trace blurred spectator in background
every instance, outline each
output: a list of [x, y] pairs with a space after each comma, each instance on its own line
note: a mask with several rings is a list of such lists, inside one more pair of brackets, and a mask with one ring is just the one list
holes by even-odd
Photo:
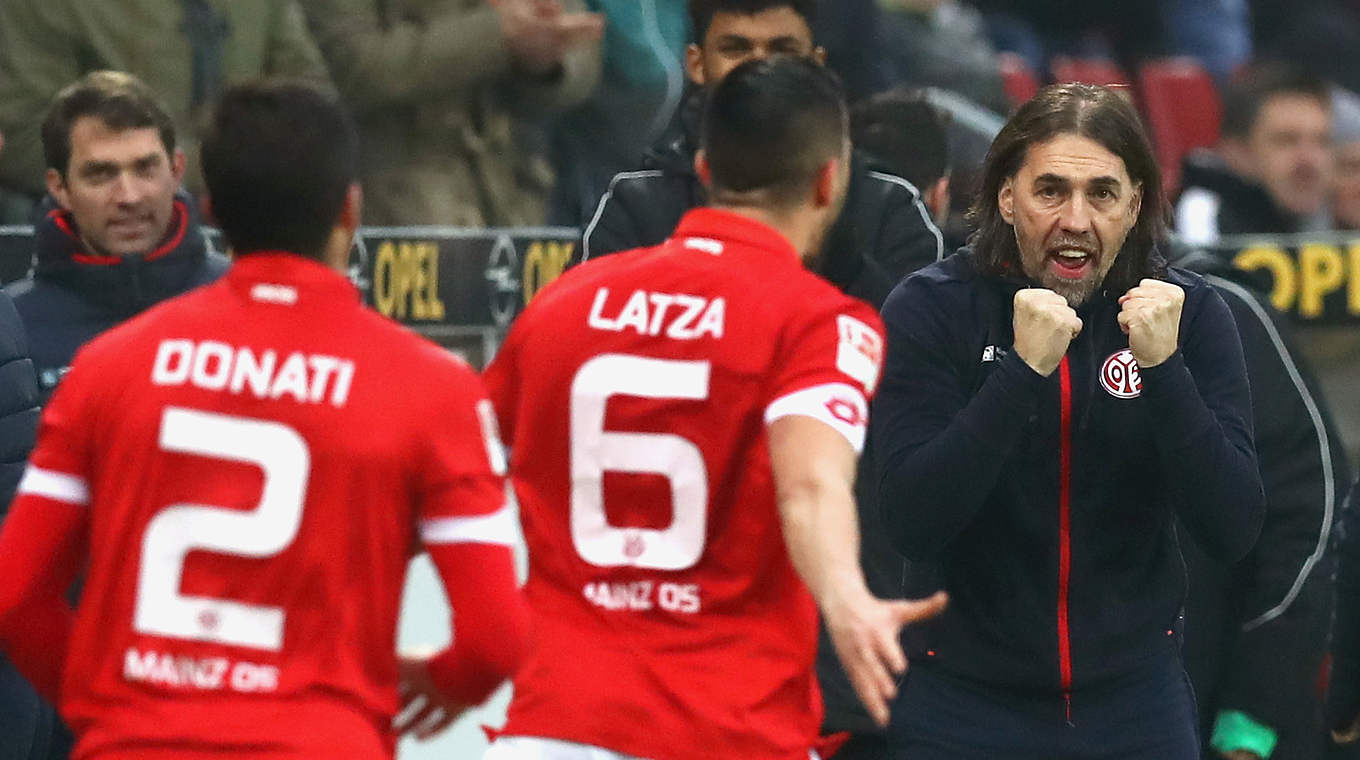
[[1246, 558], [1231, 566], [1217, 562], [1194, 541], [1180, 542], [1188, 573], [1184, 654], [1197, 699], [1205, 757], [1238, 760], [1316, 760], [1322, 753], [1321, 709], [1317, 683], [1325, 652], [1332, 605], [1332, 560], [1326, 549], [1349, 477], [1349, 465], [1331, 413], [1308, 364], [1299, 351], [1287, 321], [1273, 308], [1253, 277], [1234, 268], [1226, 257], [1203, 249], [1177, 245], [1173, 264], [1204, 274], [1227, 303], [1237, 326], [1250, 383], [1255, 445], [1266, 501], [1266, 514], [1259, 538]]
[[1129, 0], [1119, 3], [1094, 3], [1087, 0], [973, 0], [972, 4], [984, 13], [989, 32], [997, 49], [1020, 55], [1036, 72], [1045, 72], [1051, 56], [1062, 55], [1127, 60], [1142, 56], [1148, 44], [1158, 38], [1157, 0]]
[[813, 38], [826, 50], [825, 65], [840, 77], [845, 88], [847, 100], [851, 103], [885, 89], [889, 86], [882, 63], [886, 51], [885, 42], [879, 35], [884, 23], [878, 0], [817, 0], [816, 13], [810, 17]]
[[327, 60], [339, 90], [356, 115], [362, 140], [362, 177], [365, 193], [365, 223], [377, 225], [439, 224], [472, 227], [535, 225], [544, 222], [552, 178], [545, 155], [522, 144], [522, 117], [542, 115], [585, 100], [599, 82], [602, 17], [582, 11], [581, 0], [302, 0], [309, 24]]
[[148, 86], [127, 73], [102, 71], [88, 74], [59, 92], [41, 126], [49, 197], [43, 205], [45, 213], [35, 231], [34, 270], [29, 277], [6, 286], [27, 329], [44, 403], [63, 377], [76, 350], [98, 334], [165, 299], [216, 279], [227, 268], [227, 258], [207, 251], [191, 197], [177, 190], [186, 171], [185, 153], [177, 147], [177, 133], [167, 110]]
[[1289, 62], [1319, 77], [1336, 83], [1353, 91], [1360, 91], [1360, 0], [1250, 0], [1259, 58]]
[[1059, 55], [1110, 59], [1132, 70], [1142, 60], [1153, 56], [1182, 55], [1194, 57], [1222, 82], [1250, 57], [1252, 48], [1248, 12], [1245, 0], [1130, 0], [1119, 3], [1095, 3], [1084, 0], [973, 0], [973, 4], [984, 11], [989, 31], [998, 49], [1019, 54], [1034, 71], [1044, 72], [1051, 57]]
[[143, 79], [168, 105], [171, 118], [180, 128], [190, 165], [184, 181], [191, 191], [202, 189], [197, 167], [197, 133], [205, 108], [225, 86], [267, 74], [325, 79], [324, 63], [293, 0], [121, 0], [117, 2], [84, 2], [80, 0], [5, 0], [0, 3], [0, 127], [8, 135], [9, 147], [0, 158], [0, 193], [8, 197], [0, 204], [1, 222], [29, 222], [28, 213], [45, 192], [39, 125], [54, 93], [86, 72], [104, 69], [124, 70]]
[[[659, 244], [669, 235], [685, 211], [705, 203], [704, 191], [693, 166], [697, 147], [697, 118], [705, 91], [743, 61], [781, 55], [808, 57], [820, 63], [826, 60], [825, 51], [814, 43], [810, 23], [815, 9], [814, 0], [689, 0], [694, 41], [686, 49], [686, 71], [696, 90], [678, 113], [678, 133], [647, 152], [640, 171], [616, 174], [584, 232], [583, 255], [588, 257]], [[819, 274], [849, 294], [878, 306], [903, 275], [936, 260], [942, 253], [942, 240], [915, 187], [903, 178], [877, 171], [857, 155], [852, 162], [850, 186], [844, 207], [823, 248], [822, 260], [813, 265]]]
[[906, 179], [916, 187], [926, 208], [937, 223], [950, 215], [950, 157], [945, 125], [947, 118], [936, 110], [923, 91], [893, 90], [872, 97], [853, 106], [851, 113], [851, 132], [853, 145], [862, 153], [869, 164], [883, 171]]
[[888, 80], [896, 84], [917, 87], [934, 87], [952, 91], [998, 113], [1010, 111], [1010, 105], [1003, 88], [998, 55], [987, 37], [985, 24], [979, 11], [956, 0], [880, 0], [885, 12], [881, 33], [883, 57]]
[[573, 108], [553, 123], [550, 144], [556, 178], [548, 218], [551, 224], [584, 227], [614, 174], [635, 166], [648, 147], [662, 136], [687, 91], [683, 57], [690, 30], [685, 0], [586, 0], [588, 8], [605, 16], [602, 83], [587, 101]]
[[[929, 101], [925, 91], [893, 90], [874, 96], [855, 105], [851, 111], [851, 141], [868, 165], [908, 180], [919, 189], [925, 206], [937, 221], [948, 216], [950, 205], [949, 151], [944, 118]], [[832, 735], [847, 731], [851, 736], [834, 756], [838, 760], [872, 760], [892, 756], [884, 729], [876, 726], [857, 697], [838, 660], [827, 631], [823, 628], [819, 642], [817, 669], [825, 710], [823, 734]], [[873, 450], [871, 446], [862, 453], [859, 466], [864, 476], [856, 479], [856, 501], [859, 512], [861, 565], [871, 592], [886, 598], [899, 598], [904, 591], [904, 561], [888, 539], [880, 518], [875, 483], [871, 477]]]
[[1331, 140], [1330, 97], [1327, 85], [1315, 77], [1280, 64], [1254, 68], [1229, 84], [1223, 95], [1222, 137], [1216, 151], [1196, 150], [1187, 156], [1182, 175], [1183, 188], [1176, 205], [1176, 232], [1189, 244], [1209, 244], [1222, 235], [1249, 233], [1284, 233], [1327, 228], [1326, 204], [1331, 187]]
[[1250, 60], [1253, 48], [1248, 0], [1159, 0], [1160, 28], [1163, 40], [1156, 54], [1189, 56], [1195, 58], [1222, 86], [1236, 71]]
[[1334, 168], [1333, 181], [1333, 220], [1335, 228], [1343, 230], [1360, 230], [1360, 97], [1348, 90], [1334, 88], [1332, 92]]
[[[35, 236], [35, 267], [31, 275], [4, 288], [26, 330], [32, 359], [27, 372], [37, 369], [32, 401], [47, 400], [64, 373], [77, 349], [91, 338], [159, 301], [216, 278], [227, 266], [226, 258], [207, 254], [189, 196], [177, 192], [186, 170], [184, 152], [176, 148], [176, 132], [167, 109], [147, 85], [126, 73], [97, 70], [61, 90], [39, 124], [49, 197]], [[71, 748], [71, 737], [54, 709], [5, 665], [0, 676], [0, 760], [64, 760]], [[0, 434], [19, 433], [0, 421]], [[0, 493], [7, 505], [10, 493]]]

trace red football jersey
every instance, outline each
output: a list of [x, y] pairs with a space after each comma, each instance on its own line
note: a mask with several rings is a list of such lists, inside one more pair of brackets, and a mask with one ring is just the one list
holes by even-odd
[[355, 290], [341, 275], [297, 255], [260, 253], [241, 258], [219, 282], [172, 300], [106, 334], [83, 350], [44, 415], [39, 441], [19, 497], [88, 506], [89, 567], [73, 630], [61, 691], [61, 711], [79, 738], [75, 757], [238, 756], [262, 758], [391, 758], [394, 746], [390, 723], [398, 704], [395, 631], [406, 567], [422, 536], [430, 543], [505, 542], [515, 535], [512, 513], [504, 509], [503, 455], [494, 437], [494, 416], [477, 376], [458, 359], [361, 305]]
[[505, 734], [563, 739], [661, 760], [701, 757], [806, 760], [821, 721], [821, 703], [813, 669], [817, 634], [815, 605], [788, 558], [776, 505], [766, 430], [771, 421], [788, 414], [811, 415], [840, 431], [858, 451], [864, 440], [868, 398], [877, 382], [883, 347], [881, 325], [874, 311], [804, 270], [794, 249], [774, 230], [733, 213], [704, 209], [690, 212], [664, 245], [587, 262], [545, 289], [519, 318], [484, 376], [511, 452], [511, 474], [520, 505], [531, 570], [525, 591], [535, 621], [529, 658], [517, 677]]

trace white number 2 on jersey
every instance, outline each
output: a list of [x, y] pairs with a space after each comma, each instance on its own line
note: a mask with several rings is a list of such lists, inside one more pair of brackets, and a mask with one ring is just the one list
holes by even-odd
[[[579, 555], [593, 565], [605, 567], [626, 566], [665, 570], [683, 570], [697, 563], [704, 549], [707, 523], [707, 471], [701, 450], [692, 442], [675, 434], [605, 431], [604, 426], [607, 402], [614, 394], [656, 399], [705, 400], [709, 393], [710, 364], [705, 361], [668, 360], [621, 354], [602, 354], [583, 364], [572, 381], [570, 408], [570, 463], [572, 484], [570, 514], [572, 541]], [[671, 525], [665, 529], [619, 528], [609, 525], [603, 502], [603, 479], [606, 472], [658, 474], [668, 479], [673, 501]]]
[[263, 471], [263, 488], [258, 507], [247, 512], [217, 506], [182, 503], [166, 506], [149, 523], [143, 537], [133, 628], [140, 633], [278, 651], [283, 643], [284, 609], [179, 593], [186, 554], [194, 549], [260, 559], [278, 554], [293, 542], [300, 526], [310, 467], [309, 447], [293, 428], [275, 422], [169, 407], [163, 413], [159, 442], [163, 450], [256, 465]]

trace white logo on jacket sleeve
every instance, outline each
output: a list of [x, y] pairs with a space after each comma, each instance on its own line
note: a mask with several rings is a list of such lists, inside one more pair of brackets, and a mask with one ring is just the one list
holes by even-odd
[[1117, 398], [1126, 399], [1138, 397], [1141, 392], [1141, 379], [1140, 370], [1130, 349], [1124, 349], [1109, 356], [1102, 365], [1099, 378], [1102, 387], [1111, 395]]
[[883, 341], [878, 332], [868, 324], [854, 317], [842, 314], [837, 317], [839, 340], [836, 365], [838, 370], [861, 383], [870, 394], [874, 392], [879, 376], [883, 358]]

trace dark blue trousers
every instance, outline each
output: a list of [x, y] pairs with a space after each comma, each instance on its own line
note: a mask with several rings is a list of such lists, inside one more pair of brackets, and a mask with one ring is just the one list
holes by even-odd
[[1070, 723], [1062, 696], [1026, 697], [991, 690], [947, 677], [925, 666], [913, 665], [895, 703], [891, 730], [891, 757], [895, 760], [1199, 760], [1195, 702], [1190, 684], [1178, 658], [1168, 657], [1110, 684], [1077, 691], [1072, 697]]

